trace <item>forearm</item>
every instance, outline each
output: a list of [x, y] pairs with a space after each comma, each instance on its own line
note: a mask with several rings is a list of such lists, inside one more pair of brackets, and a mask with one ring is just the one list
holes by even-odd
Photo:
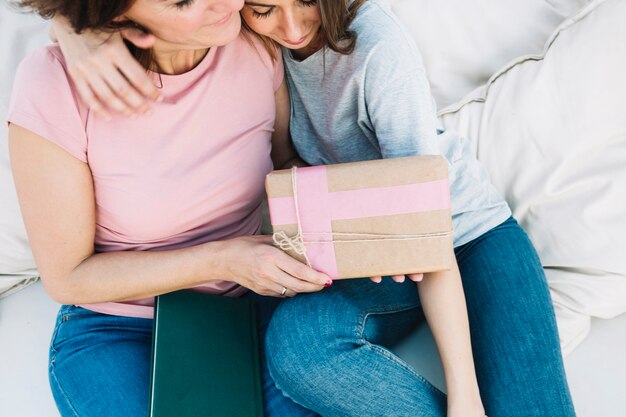
[[225, 242], [213, 242], [183, 249], [164, 251], [130, 251], [93, 254], [64, 276], [42, 276], [43, 281], [52, 297], [64, 304], [76, 304], [131, 300], [151, 297], [164, 293], [195, 286], [209, 281], [220, 280], [220, 276], [226, 274], [223, 263], [218, 260]]
[[476, 379], [472, 355], [468, 319], [465, 300], [459, 271], [455, 261], [453, 268], [449, 271], [426, 274], [423, 280], [418, 285], [419, 295], [426, 318], [438, 348], [444, 370], [447, 389], [449, 396], [459, 395], [469, 390], [477, 389]]

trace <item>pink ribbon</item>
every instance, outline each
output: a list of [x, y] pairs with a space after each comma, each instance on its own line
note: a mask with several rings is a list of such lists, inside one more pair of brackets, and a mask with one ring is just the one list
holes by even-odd
[[332, 192], [328, 191], [326, 166], [298, 168], [295, 173], [298, 201], [291, 197], [268, 198], [271, 222], [274, 225], [297, 224], [296, 203], [298, 204], [301, 230], [307, 257], [313, 268], [332, 277], [338, 277], [336, 258], [332, 236], [332, 221], [404, 214], [449, 209], [450, 203], [449, 181], [445, 179], [413, 184]]

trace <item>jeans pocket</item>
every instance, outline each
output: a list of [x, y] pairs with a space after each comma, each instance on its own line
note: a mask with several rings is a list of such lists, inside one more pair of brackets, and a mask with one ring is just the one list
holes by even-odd
[[72, 337], [76, 334], [82, 332], [80, 330], [82, 319], [98, 314], [92, 311], [72, 305], [63, 305], [60, 309], [57, 318], [56, 324], [52, 335], [50, 349], [50, 360], [52, 361], [56, 355], [59, 345]]
[[74, 305], [63, 305], [60, 311], [60, 318], [62, 323], [92, 315], [97, 314], [90, 310], [85, 309]]

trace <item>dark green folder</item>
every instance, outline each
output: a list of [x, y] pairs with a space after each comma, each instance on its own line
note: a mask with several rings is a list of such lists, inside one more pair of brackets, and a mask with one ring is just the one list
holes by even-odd
[[191, 291], [180, 291], [156, 297], [153, 340], [150, 408], [150, 417], [263, 417], [258, 333], [255, 307], [249, 300], [204, 294]]

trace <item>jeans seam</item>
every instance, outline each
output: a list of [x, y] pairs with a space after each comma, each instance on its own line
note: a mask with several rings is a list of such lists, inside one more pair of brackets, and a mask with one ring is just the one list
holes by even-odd
[[444, 395], [441, 391], [435, 387], [425, 378], [421, 374], [417, 373], [414, 369], [407, 365], [404, 361], [400, 360], [397, 356], [386, 349], [377, 345], [371, 343], [365, 339], [361, 339], [363, 346], [367, 348], [398, 365], [410, 373], [423, 383], [429, 390], [437, 395]]
[[[277, 390], [281, 392], [283, 396], [284, 396], [295, 403], [305, 408], [307, 408], [307, 407], [300, 403], [285, 391], [277, 382], [273, 374], [271, 367], [268, 366], [268, 372], [272, 381], [277, 389]], [[311, 411], [315, 413], [312, 409]]]
[[357, 340], [361, 342], [363, 346], [391, 361], [398, 365], [413, 375], [424, 384], [429, 390], [438, 395], [442, 395], [442, 392], [431, 384], [428, 380], [418, 373], [411, 367], [388, 350], [382, 347], [369, 342], [363, 335], [366, 321], [369, 315], [380, 313], [388, 314], [397, 313], [410, 310], [419, 307], [419, 304], [415, 303], [409, 304], [402, 304], [384, 307], [370, 309], [361, 313], [359, 319], [356, 329], [355, 335]]
[[366, 340], [363, 335], [364, 330], [367, 319], [370, 315], [375, 314], [390, 314], [402, 312], [417, 308], [420, 306], [416, 303], [412, 303], [410, 304], [403, 304], [373, 308], [363, 311], [360, 313], [355, 331], [355, 335], [356, 339], [361, 340]]
[[60, 319], [54, 329], [51, 340], [50, 349], [49, 373], [50, 377], [50, 383], [54, 382], [59, 391], [62, 395], [69, 408], [75, 417], [80, 417], [77, 411], [59, 382], [55, 372], [55, 364], [58, 353], [58, 351], [55, 346], [56, 339], [60, 330], [61, 326], [68, 321], [67, 313], [59, 311]]
[[[50, 364], [50, 375], [52, 380], [53, 380], [66, 403], [71, 411], [75, 417], [80, 417], [80, 416], [70, 400], [68, 396], [59, 381], [56, 375], [54, 368], [54, 358]], [[55, 357], [56, 359], [56, 352]]]
[[59, 312], [56, 325], [55, 326], [51, 337], [50, 344], [51, 355], [50, 362], [53, 363], [53, 362], [56, 357], [57, 351], [55, 347], [55, 341], [57, 337], [60, 327], [66, 320], [65, 321], [65, 316]]

